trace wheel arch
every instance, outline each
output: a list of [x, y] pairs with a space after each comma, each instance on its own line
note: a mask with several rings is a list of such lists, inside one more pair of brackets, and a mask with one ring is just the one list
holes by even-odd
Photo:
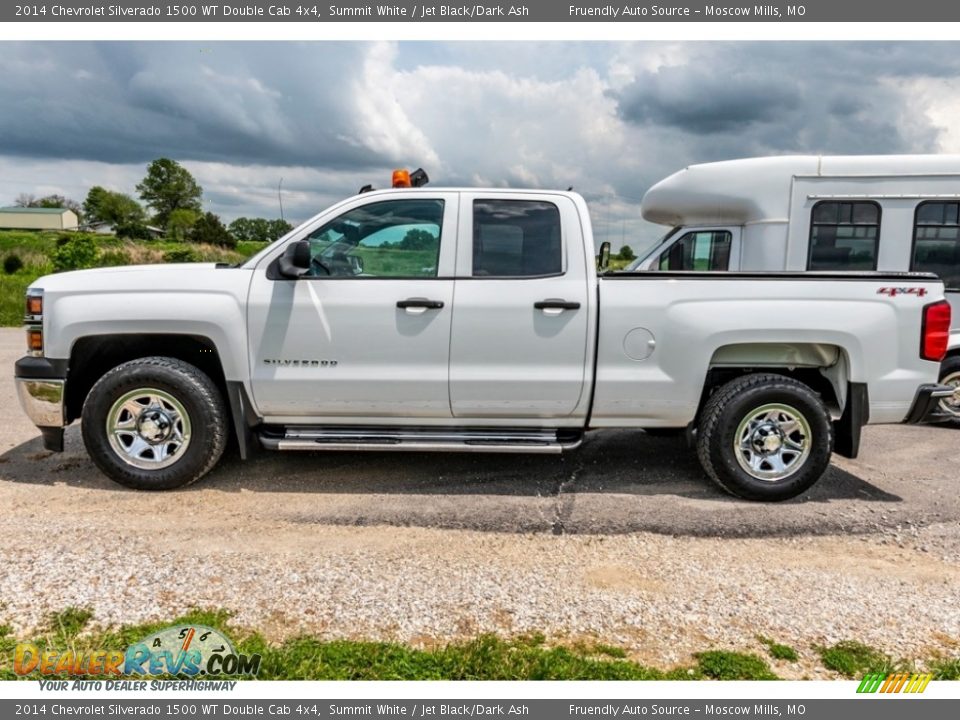
[[843, 347], [830, 343], [790, 342], [732, 343], [716, 349], [711, 359], [695, 421], [699, 423], [699, 418], [706, 403], [718, 388], [741, 376], [758, 373], [775, 373], [801, 382], [819, 395], [829, 410], [834, 428], [835, 453], [854, 459], [859, 451], [861, 428], [869, 422], [869, 400], [867, 384], [851, 381], [850, 357]]
[[217, 344], [209, 337], [193, 334], [159, 333], [141, 333], [137, 334], [107, 334], [83, 336], [73, 342], [69, 355], [65, 403], [66, 421], [70, 422], [80, 417], [85, 400], [96, 381], [111, 369], [125, 362], [151, 356], [171, 357], [191, 364], [206, 374], [213, 382], [229, 407], [235, 436], [238, 442], [241, 456], [245, 459], [251, 446], [250, 426], [255, 420], [250, 402], [242, 382], [228, 379]]
[[747, 343], [733, 343], [721, 346], [716, 349], [710, 359], [700, 408], [718, 387], [742, 375], [760, 372], [771, 372], [791, 377], [807, 385], [820, 394], [834, 416], [838, 417], [843, 413], [848, 395], [848, 385], [851, 374], [849, 356], [844, 347], [831, 343], [797, 342], [751, 342]]

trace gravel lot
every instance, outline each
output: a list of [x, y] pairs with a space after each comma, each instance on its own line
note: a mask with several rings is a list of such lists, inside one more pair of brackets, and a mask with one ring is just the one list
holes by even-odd
[[228, 608], [239, 625], [259, 629], [275, 640], [307, 631], [325, 637], [382, 638], [429, 644], [486, 630], [508, 634], [539, 629], [558, 642], [587, 637], [621, 645], [639, 660], [662, 666], [688, 661], [690, 653], [713, 647], [761, 651], [757, 633], [794, 646], [802, 654], [800, 663], [771, 663], [783, 677], [826, 676], [815, 667], [813, 646], [851, 638], [877, 645], [898, 658], [960, 653], [960, 499], [957, 494], [960, 433], [949, 428], [868, 427], [860, 460], [838, 459], [815, 490], [794, 502], [761, 506], [732, 499], [713, 489], [681, 441], [650, 438], [638, 432], [596, 432], [580, 452], [559, 458], [542, 456], [322, 454], [264, 454], [245, 464], [230, 456], [210, 476], [184, 491], [155, 494], [125, 490], [100, 475], [85, 455], [77, 426], [68, 430], [65, 454], [48, 454], [16, 402], [11, 374], [24, 342], [21, 330], [2, 329], [0, 338], [0, 483], [0, 503], [9, 519], [0, 531], [0, 619], [26, 635], [50, 612], [71, 605], [92, 607], [97, 624], [128, 623], [171, 616], [191, 606]]

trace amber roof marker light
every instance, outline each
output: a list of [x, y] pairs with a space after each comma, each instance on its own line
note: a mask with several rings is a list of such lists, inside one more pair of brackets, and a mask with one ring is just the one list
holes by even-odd
[[429, 178], [427, 174], [422, 168], [419, 168], [413, 172], [403, 169], [398, 169], [393, 171], [392, 178], [392, 187], [397, 188], [401, 188], [422, 187], [429, 183]]

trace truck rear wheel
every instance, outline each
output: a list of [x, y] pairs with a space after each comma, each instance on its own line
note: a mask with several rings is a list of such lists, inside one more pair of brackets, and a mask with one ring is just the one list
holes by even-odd
[[82, 410], [82, 434], [88, 453], [100, 470], [116, 482], [135, 489], [150, 490], [165, 490], [184, 486], [197, 480], [211, 470], [223, 453], [227, 438], [227, 412], [220, 392], [210, 378], [194, 366], [176, 359], [163, 357], [148, 357], [124, 363], [107, 372], [90, 390]]
[[704, 407], [698, 429], [697, 444], [698, 458], [709, 477], [728, 493], [750, 500], [765, 501], [781, 501], [797, 496], [811, 487], [824, 473], [829, 465], [833, 444], [833, 428], [828, 410], [818, 395], [805, 385], [788, 377], [772, 374], [753, 374], [732, 380], [717, 390]]
[[960, 356], [955, 355], [947, 358], [941, 363], [940, 383], [954, 387], [955, 391], [952, 397], [943, 398], [939, 404], [939, 409], [944, 413], [945, 419], [956, 426], [960, 426]]

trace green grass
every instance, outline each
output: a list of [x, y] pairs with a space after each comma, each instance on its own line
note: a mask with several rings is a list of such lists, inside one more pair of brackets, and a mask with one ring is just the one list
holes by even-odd
[[[90, 627], [91, 611], [72, 607], [49, 617], [44, 627], [30, 638], [15, 639], [9, 625], [0, 625], [0, 680], [18, 679], [11, 666], [16, 642], [31, 642], [41, 649], [85, 651], [98, 649], [119, 651], [162, 629], [181, 623], [214, 627], [233, 640], [239, 653], [262, 655], [258, 679], [293, 680], [764, 680], [779, 679], [765, 659], [755, 654], [716, 649], [695, 654], [695, 663], [668, 669], [651, 667], [632, 661], [622, 647], [582, 640], [564, 644], [550, 644], [541, 633], [506, 638], [487, 634], [434, 647], [416, 648], [401, 644], [355, 640], [326, 640], [305, 636], [271, 645], [259, 634], [232, 627], [229, 613], [221, 610], [193, 610], [175, 619], [105, 630]], [[870, 672], [908, 671], [913, 667], [902, 661], [894, 663], [878, 649], [850, 640], [818, 650], [824, 667], [854, 679]], [[937, 657], [923, 664], [936, 680], [960, 680], [960, 658]], [[760, 637], [774, 658], [795, 661], [798, 655], [794, 649]]]
[[960, 680], [960, 658], [952, 659], [937, 658], [928, 663], [929, 672], [933, 673], [935, 680]]
[[700, 669], [704, 676], [718, 680], [774, 680], [779, 678], [771, 670], [766, 662], [758, 655], [720, 650], [713, 650], [695, 654]]
[[[10, 254], [17, 254], [25, 264], [22, 269], [11, 275], [5, 274], [0, 266], [0, 326], [17, 326], [22, 324], [24, 312], [24, 294], [27, 287], [39, 277], [54, 272], [52, 260], [60, 232], [36, 232], [12, 230], [0, 230], [0, 262]], [[240, 242], [235, 249], [159, 240], [130, 241], [113, 236], [88, 234], [93, 238], [98, 250], [97, 266], [162, 263], [164, 252], [187, 248], [195, 252], [198, 261], [238, 263], [251, 256], [265, 247], [265, 243], [251, 242]], [[79, 237], [84, 233], [68, 233], [72, 237]]]
[[893, 662], [890, 657], [876, 649], [862, 643], [851, 640], [845, 640], [828, 647], [818, 647], [817, 650], [825, 667], [848, 677], [860, 677], [867, 673], [889, 673], [898, 669], [898, 665]]
[[[479, 680], [643, 680], [719, 678], [765, 679], [774, 677], [765, 663], [753, 656], [719, 652], [704, 653], [696, 666], [665, 670], [648, 667], [627, 659], [625, 650], [608, 644], [576, 643], [569, 647], [548, 645], [541, 634], [507, 638], [485, 635], [424, 650], [394, 643], [341, 640], [326, 641], [310, 637], [299, 637], [280, 644], [268, 644], [258, 633], [243, 633], [230, 625], [227, 612], [195, 610], [170, 621], [128, 626], [113, 630], [88, 629], [91, 613], [83, 609], [69, 609], [51, 616], [41, 631], [28, 640], [42, 649], [66, 650], [121, 649], [173, 624], [196, 624], [217, 628], [233, 639], [239, 653], [262, 655], [259, 679], [414, 680], [466, 679]], [[0, 679], [17, 679], [11, 664], [15, 642], [9, 626], [0, 626]]]
[[795, 649], [787, 645], [777, 643], [771, 639], [758, 635], [757, 639], [767, 647], [768, 654], [774, 659], [795, 662], [800, 658]]

